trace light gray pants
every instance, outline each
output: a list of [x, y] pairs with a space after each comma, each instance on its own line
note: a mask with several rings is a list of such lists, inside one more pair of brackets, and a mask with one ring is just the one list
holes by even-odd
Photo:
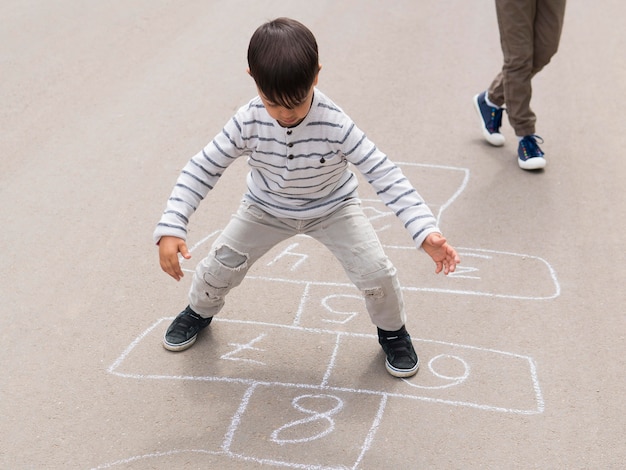
[[489, 101], [500, 107], [506, 104], [508, 119], [518, 137], [535, 134], [536, 115], [531, 109], [530, 104], [532, 93], [531, 79], [549, 63], [553, 55], [557, 52], [563, 24], [566, 0], [495, 0], [501, 45], [504, 59], [503, 68], [491, 84], [488, 90]]
[[278, 243], [298, 234], [306, 234], [321, 242], [332, 252], [342, 265], [349, 278], [363, 294], [366, 308], [374, 325], [384, 330], [395, 331], [405, 324], [406, 318], [403, 299], [395, 268], [384, 252], [376, 233], [356, 200], [324, 217], [306, 220], [288, 219], [274, 217], [244, 199], [238, 210], [213, 244], [208, 256], [197, 265], [189, 295], [190, 307], [204, 317], [214, 316], [223, 308], [228, 291], [240, 284], [251, 266], [262, 256]]

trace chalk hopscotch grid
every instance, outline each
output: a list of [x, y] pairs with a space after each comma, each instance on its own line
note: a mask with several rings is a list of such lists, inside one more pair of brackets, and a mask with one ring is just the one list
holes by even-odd
[[528, 363], [530, 377], [535, 396], [536, 408], [532, 409], [524, 409], [508, 408], [464, 401], [457, 401], [425, 396], [409, 395], [401, 393], [333, 386], [326, 384], [332, 372], [341, 337], [376, 338], [375, 335], [363, 333], [341, 332], [330, 330], [289, 325], [282, 325], [264, 322], [248, 320], [238, 320], [214, 317], [214, 321], [219, 322], [277, 328], [299, 331], [309, 333], [334, 335], [338, 338], [323, 378], [319, 385], [285, 382], [265, 381], [248, 378], [224, 377], [208, 375], [201, 376], [155, 374], [142, 374], [119, 372], [119, 368], [137, 345], [163, 322], [170, 321], [175, 317], [166, 317], [160, 319], [143, 332], [130, 344], [107, 370], [111, 374], [124, 378], [162, 380], [180, 380], [233, 383], [249, 385], [253, 384], [324, 391], [331, 391], [378, 395], [392, 397], [411, 399], [434, 403], [439, 403], [456, 406], [465, 406], [481, 410], [528, 415], [544, 413], [544, 402], [538, 378], [536, 365], [531, 357], [514, 353], [492, 349], [434, 340], [413, 338], [415, 341], [489, 353], [522, 360]]
[[[246, 391], [237, 411], [232, 419], [222, 445], [223, 452], [203, 450], [178, 450], [166, 453], [149, 454], [115, 462], [97, 468], [109, 468], [116, 465], [121, 465], [142, 458], [156, 458], [186, 452], [219, 455], [241, 461], [247, 461], [282, 467], [310, 469], [327, 469], [348, 468], [357, 469], [363, 457], [371, 446], [373, 439], [380, 424], [385, 406], [389, 397], [401, 397], [416, 398], [401, 394], [362, 390], [340, 387], [315, 386], [289, 383], [267, 382], [245, 379], [234, 379], [219, 377], [148, 375], [120, 373], [116, 369], [120, 367], [126, 357], [131, 353], [133, 348], [163, 321], [171, 320], [171, 318], [165, 318], [157, 322], [138, 337], [123, 353], [108, 370], [112, 374], [128, 378], [153, 379], [172, 379], [208, 381], [218, 381], [244, 384], [248, 386]], [[230, 448], [241, 419], [248, 405], [249, 400], [253, 393], [259, 386], [277, 386], [313, 390], [358, 393], [367, 393], [380, 396], [381, 400], [379, 410], [361, 447], [361, 451], [358, 458], [351, 467], [339, 466], [322, 466], [270, 459], [262, 459], [233, 452]], [[486, 410], [506, 412], [519, 412], [523, 414], [530, 414], [543, 412], [543, 401], [536, 375], [536, 370], [533, 360], [524, 356], [508, 353], [504, 353], [514, 357], [522, 357], [528, 360], [531, 368], [538, 402], [537, 410], [521, 410], [505, 409], [468, 403], [456, 402], [430, 398], [421, 398], [425, 401], [447, 403], [454, 406], [460, 406], [464, 405]], [[257, 322], [245, 322], [222, 319], [218, 320], [233, 323], [246, 323], [263, 326], [276, 326], [272, 324]], [[337, 333], [338, 343], [340, 336], [357, 336], [368, 337], [372, 335]], [[452, 345], [466, 347], [462, 345], [437, 341], [429, 341], [437, 344]], [[295, 327], [281, 325], [281, 327], [292, 329], [303, 329]], [[469, 346], [468, 349], [484, 350], [484, 348], [478, 348]], [[501, 351], [487, 350], [492, 352], [501, 353]], [[332, 369], [332, 360], [328, 367]]]
[[[332, 386], [327, 383], [333, 370], [342, 338], [347, 337], [374, 337], [374, 335], [331, 331], [318, 328], [305, 328], [299, 325], [304, 303], [306, 303], [310, 286], [353, 287], [348, 283], [341, 283], [302, 281], [277, 277], [249, 276], [249, 278], [270, 281], [302, 284], [306, 287], [292, 325], [280, 325], [255, 321], [223, 319], [214, 319], [217, 321], [296, 330], [300, 331], [335, 335], [336, 339], [334, 348], [322, 380], [318, 385], [215, 376], [197, 376], [123, 373], [118, 370], [137, 345], [164, 321], [170, 321], [173, 317], [161, 318], [132, 341], [129, 345], [107, 370], [111, 374], [124, 378], [162, 380], [182, 380], [230, 383], [248, 385], [245, 393], [225, 435], [221, 451], [213, 451], [201, 449], [176, 450], [152, 453], [111, 462], [95, 468], [109, 468], [143, 459], [165, 457], [185, 453], [192, 453], [212, 455], [224, 455], [228, 458], [290, 468], [317, 469], [357, 468], [370, 447], [381, 421], [389, 397], [419, 400], [426, 402], [468, 407], [488, 411], [529, 415], [543, 413], [545, 407], [534, 361], [531, 357], [498, 350], [425, 339], [417, 340], [424, 342], [497, 354], [527, 361], [536, 403], [536, 409], [520, 409], [499, 407], [464, 401], [456, 401], [424, 396], [409, 395], [400, 393]], [[230, 451], [238, 427], [255, 390], [260, 386], [273, 387], [285, 387], [316, 391], [367, 394], [380, 397], [380, 405], [372, 424], [363, 443], [358, 457], [351, 467], [304, 464], [279, 460], [257, 458]], [[548, 297], [532, 297], [503, 295], [486, 292], [446, 289], [411, 287], [402, 287], [408, 291], [419, 291], [535, 300], [557, 297], [561, 292], [554, 270], [546, 261], [535, 256], [481, 249], [459, 248], [460, 254], [465, 257], [480, 256], [488, 257], [494, 254], [525, 257], [540, 261], [545, 264], [555, 285], [555, 293]], [[465, 168], [407, 163], [397, 163], [401, 165], [459, 171], [463, 173], [463, 181], [452, 196], [439, 207], [436, 217], [439, 224], [443, 213], [461, 194], [469, 181], [469, 170]], [[214, 231], [193, 246], [191, 252], [221, 231]], [[389, 246], [388, 248], [405, 249], [414, 249], [414, 247]]]
[[[133, 462], [141, 459], [160, 458], [185, 453], [220, 455], [236, 460], [253, 462], [275, 466], [293, 468], [326, 470], [344, 468], [357, 469], [372, 443], [377, 430], [380, 425], [387, 402], [390, 397], [418, 400], [426, 402], [468, 407], [488, 411], [528, 415], [544, 413], [544, 402], [537, 375], [536, 365], [531, 357], [502, 351], [433, 340], [417, 340], [425, 342], [457, 348], [493, 353], [527, 361], [535, 395], [536, 409], [513, 409], [468, 402], [447, 400], [439, 398], [403, 394], [399, 393], [331, 386], [327, 385], [328, 379], [332, 371], [341, 340], [345, 337], [365, 337], [370, 338], [375, 335], [331, 331], [317, 328], [305, 328], [293, 325], [278, 325], [264, 322], [226, 319], [214, 319], [218, 322], [237, 324], [245, 324], [264, 327], [275, 327], [308, 332], [336, 335], [335, 346], [322, 381], [319, 385], [212, 376], [194, 376], [155, 374], [143, 374], [125, 373], [118, 370], [137, 345], [165, 321], [169, 321], [174, 317], [160, 318], [136, 338], [131, 343], [108, 369], [109, 373], [124, 378], [162, 380], [180, 380], [233, 383], [247, 386], [239, 406], [233, 417], [224, 438], [221, 451], [213, 451], [200, 449], [178, 450], [132, 457], [103, 465], [95, 468], [108, 468]], [[327, 392], [366, 394], [380, 397], [380, 405], [355, 462], [350, 467], [340, 466], [314, 465], [281, 460], [260, 458], [233, 452], [231, 446], [239, 425], [255, 390], [260, 386], [289, 388], [312, 391]]]

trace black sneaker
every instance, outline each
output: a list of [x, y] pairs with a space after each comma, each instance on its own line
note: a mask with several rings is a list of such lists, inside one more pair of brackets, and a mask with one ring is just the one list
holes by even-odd
[[207, 326], [211, 323], [212, 317], [204, 318], [197, 314], [188, 306], [182, 312], [178, 314], [169, 327], [166, 332], [163, 339], [163, 346], [170, 351], [181, 351], [187, 349], [196, 341], [198, 332]]
[[378, 328], [378, 332], [379, 342], [386, 355], [386, 368], [389, 373], [396, 377], [409, 377], [416, 374], [419, 366], [419, 359], [413, 347], [410, 336], [404, 325], [402, 328], [396, 331], [386, 331]]

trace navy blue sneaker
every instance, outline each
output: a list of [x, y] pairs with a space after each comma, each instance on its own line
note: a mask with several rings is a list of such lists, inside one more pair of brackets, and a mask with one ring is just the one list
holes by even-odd
[[481, 129], [485, 138], [491, 145], [498, 146], [504, 145], [505, 141], [504, 136], [500, 133], [500, 129], [502, 122], [503, 108], [491, 107], [486, 101], [486, 92], [483, 92], [473, 97], [475, 108], [479, 116], [480, 120]]
[[536, 135], [527, 135], [520, 140], [518, 148], [518, 163], [520, 168], [527, 170], [535, 170], [544, 168], [547, 162], [544, 156], [544, 152], [539, 148], [538, 141], [543, 144], [543, 139]]
[[186, 349], [193, 345], [196, 341], [198, 332], [207, 326], [211, 323], [212, 317], [204, 318], [197, 314], [188, 305], [182, 312], [178, 314], [169, 327], [163, 337], [163, 346], [170, 351], [181, 351]]
[[386, 355], [386, 360], [385, 364], [388, 372], [395, 377], [410, 377], [417, 373], [419, 366], [419, 359], [413, 347], [411, 337], [403, 325], [402, 328], [396, 331], [386, 331], [378, 328], [379, 343]]

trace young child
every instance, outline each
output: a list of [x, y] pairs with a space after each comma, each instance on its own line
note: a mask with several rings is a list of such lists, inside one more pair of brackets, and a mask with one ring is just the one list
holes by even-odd
[[199, 333], [222, 308], [228, 292], [241, 283], [250, 267], [276, 244], [298, 234], [306, 234], [323, 243], [338, 259], [350, 279], [362, 293], [372, 322], [377, 326], [379, 342], [385, 352], [387, 372], [397, 377], [409, 377], [417, 372], [419, 361], [405, 326], [406, 316], [402, 295], [395, 268], [385, 254], [376, 233], [362, 210], [357, 193], [357, 177], [351, 170], [351, 165], [362, 173], [386, 205], [399, 217], [417, 246], [423, 248], [436, 263], [436, 272], [452, 273], [460, 260], [455, 250], [440, 233], [430, 210], [399, 168], [378, 149], [340, 108], [316, 88], [320, 68], [316, 38], [304, 25], [292, 19], [278, 18], [259, 27], [251, 38], [248, 51], [248, 72], [256, 83], [258, 95], [238, 111], [215, 138], [185, 166], [177, 181], [154, 233], [162, 269], [178, 281], [183, 277], [178, 254], [187, 259], [191, 257], [185, 242], [189, 218], [229, 165], [242, 156], [247, 156], [250, 170], [247, 176], [247, 189], [239, 208], [214, 243], [208, 256], [197, 265], [189, 295], [189, 304], [173, 321], [164, 335], [163, 344], [167, 350], [181, 351], [191, 346]]

